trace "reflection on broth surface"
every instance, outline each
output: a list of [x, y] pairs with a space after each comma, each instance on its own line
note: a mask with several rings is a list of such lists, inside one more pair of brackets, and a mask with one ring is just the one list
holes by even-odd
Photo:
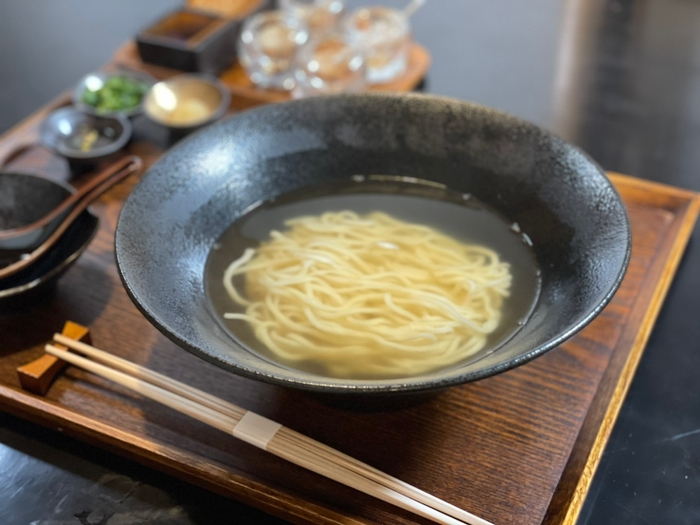
[[208, 299], [230, 335], [243, 345], [277, 363], [324, 376], [364, 379], [416, 376], [471, 361], [498, 347], [515, 333], [529, 315], [539, 292], [538, 270], [526, 234], [471, 197], [423, 181], [373, 176], [294, 192], [250, 210], [223, 234], [209, 256], [205, 276]]

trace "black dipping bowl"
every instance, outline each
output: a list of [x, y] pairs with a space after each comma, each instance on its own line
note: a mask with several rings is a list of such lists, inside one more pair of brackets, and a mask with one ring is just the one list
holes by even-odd
[[[53, 247], [33, 264], [17, 273], [0, 280], [0, 311], [7, 311], [30, 304], [49, 291], [58, 279], [77, 259], [87, 247], [97, 231], [99, 220], [87, 209], [76, 220]], [[74, 191], [66, 185], [32, 175], [8, 172], [0, 172], [0, 229], [16, 228], [31, 223], [40, 218], [53, 209]]]
[[[192, 353], [236, 374], [275, 384], [331, 394], [375, 395], [428, 391], [488, 377], [520, 365], [559, 345], [589, 323], [606, 305], [621, 282], [630, 255], [630, 230], [623, 203], [602, 170], [581, 151], [528, 122], [481, 106], [434, 96], [365, 94], [313, 98], [254, 109], [203, 130], [176, 146], [152, 167], [127, 200], [116, 228], [116, 252], [118, 267], [129, 295], [148, 319], [169, 338]], [[519, 224], [531, 238], [542, 275], [542, 291], [531, 317], [517, 334], [497, 350], [470, 364], [408, 379], [370, 381], [330, 379], [282, 367], [261, 358], [234, 342], [220, 326], [205, 298], [203, 274], [208, 255], [217, 238], [252, 204], [306, 186], [335, 179], [346, 180], [354, 174], [384, 174], [409, 176], [438, 182], [460, 192], [470, 193]]]
[[[106, 116], [98, 116], [85, 113], [71, 107], [63, 107], [49, 114], [42, 124], [40, 132], [40, 138], [43, 145], [58, 154], [68, 159], [72, 169], [79, 171], [89, 168], [99, 161], [123, 148], [128, 142], [132, 134], [132, 126], [129, 120], [122, 115]], [[97, 137], [90, 148], [85, 151], [81, 148], [86, 136], [92, 130], [97, 131]]]

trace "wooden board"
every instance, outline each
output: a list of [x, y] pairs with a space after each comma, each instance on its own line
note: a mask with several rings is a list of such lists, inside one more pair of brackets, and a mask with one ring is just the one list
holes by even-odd
[[243, 17], [257, 9], [261, 0], [186, 0], [186, 4], [188, 8], [215, 14], [222, 17], [231, 18], [239, 18]]
[[[257, 88], [250, 80], [240, 63], [236, 62], [230, 68], [222, 72], [219, 76], [220, 80], [228, 87], [232, 94], [231, 107], [235, 109], [244, 109], [267, 103], [281, 102], [291, 100], [290, 92]], [[422, 46], [413, 42], [410, 52], [406, 71], [402, 76], [388, 83], [372, 85], [369, 90], [381, 92], [407, 92], [416, 88], [421, 82], [427, 73], [430, 66], [430, 53]], [[135, 43], [129, 42], [120, 48], [114, 55], [112, 65], [146, 72], [159, 79], [163, 79], [183, 73], [179, 71], [143, 63], [139, 56]]]
[[[694, 193], [618, 175], [611, 175], [627, 206], [633, 229], [633, 248], [630, 269], [613, 301], [594, 322], [566, 344], [526, 365], [493, 378], [454, 388], [422, 405], [400, 411], [370, 414], [350, 413], [326, 406], [308, 395], [235, 377], [185, 352], [165, 338], [140, 315], [123, 290], [114, 262], [113, 239], [119, 211], [135, 180], [114, 188], [92, 207], [101, 220], [100, 231], [86, 253], [61, 280], [54, 295], [29, 309], [0, 317], [0, 408], [236, 499], [296, 523], [397, 525], [424, 521], [292, 465], [125, 390], [75, 369], [69, 369], [42, 398], [20, 390], [15, 367], [41, 356], [43, 343], [69, 319], [89, 327], [96, 346], [235, 402], [338, 449], [500, 525], [573, 524], [614, 421], [697, 216], [700, 200]], [[67, 180], [66, 162], [40, 148], [31, 148], [13, 161], [10, 167]], [[0, 158], [34, 139], [44, 111], [0, 137]], [[152, 142], [137, 139], [128, 149], [150, 163], [162, 153]], [[78, 187], [88, 176], [72, 180]]]

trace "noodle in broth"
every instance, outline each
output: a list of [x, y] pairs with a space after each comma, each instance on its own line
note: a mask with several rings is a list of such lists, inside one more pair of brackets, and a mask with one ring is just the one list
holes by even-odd
[[[489, 335], [500, 325], [504, 299], [509, 296], [512, 279], [510, 265], [500, 259], [497, 253], [483, 246], [462, 243], [428, 226], [405, 222], [379, 212], [360, 215], [352, 211], [338, 211], [286, 220], [286, 231], [272, 230], [269, 239], [256, 248], [247, 248], [240, 258], [230, 264], [224, 273], [223, 284], [231, 299], [246, 309], [240, 313], [225, 313], [224, 318], [248, 322], [259, 340], [279, 359], [289, 363], [315, 362], [334, 377], [367, 377], [412, 376], [453, 365], [484, 349]], [[245, 293], [235, 286], [236, 276], [245, 276]]]

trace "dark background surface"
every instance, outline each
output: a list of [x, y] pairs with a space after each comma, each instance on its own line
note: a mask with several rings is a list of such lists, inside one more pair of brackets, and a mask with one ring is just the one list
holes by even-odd
[[[542, 125], [586, 150], [607, 170], [613, 170], [700, 191], [700, 2], [685, 0], [434, 0], [414, 17], [415, 37], [432, 52], [433, 62], [425, 90], [497, 107]], [[579, 525], [634, 524], [700, 524], [700, 250], [696, 228], [619, 418], [579, 520]], [[10, 525], [89, 524], [94, 525], [248, 523], [283, 523], [251, 509], [0, 412], [0, 523]], [[173, 0], [122, 0], [118, 2], [90, 2], [86, 0], [0, 0], [0, 132], [9, 128], [90, 71], [99, 68], [120, 44], [149, 22], [180, 2]]]

